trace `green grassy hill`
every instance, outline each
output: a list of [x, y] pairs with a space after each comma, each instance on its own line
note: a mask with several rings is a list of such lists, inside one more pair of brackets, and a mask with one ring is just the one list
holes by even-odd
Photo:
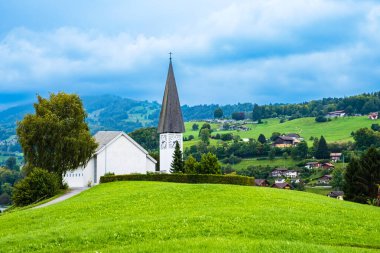
[[[281, 123], [280, 124], [279, 119], [266, 119], [264, 124], [247, 124], [247, 126], [252, 129], [248, 131], [220, 131], [218, 124], [212, 124], [212, 128], [219, 131], [214, 131], [212, 135], [219, 133], [228, 133], [230, 132], [238, 135], [242, 138], [252, 138], [257, 139], [260, 134], [264, 134], [268, 139], [273, 132], [288, 133], [298, 133], [307, 141], [312, 145], [312, 141], [309, 140], [311, 136], [316, 137], [324, 136], [328, 142], [343, 142], [352, 141], [351, 132], [363, 127], [369, 127], [374, 123], [380, 123], [376, 121], [369, 120], [365, 115], [361, 117], [348, 117], [332, 119], [330, 122], [320, 123], [315, 122], [315, 118], [301, 118]], [[198, 141], [198, 131], [192, 131], [191, 127], [194, 123], [198, 123], [201, 128], [203, 122], [188, 122], [185, 124], [186, 128], [186, 132], [183, 136], [195, 135], [195, 140], [184, 142], [184, 147], [188, 147], [197, 143]], [[210, 144], [216, 144], [217, 140], [212, 140]]]
[[150, 182], [116, 182], [96, 186], [68, 200], [55, 205], [40, 209], [18, 211], [0, 216], [0, 252], [7, 252], [150, 252], [328, 252], [375, 252], [380, 250], [380, 231], [379, 208], [331, 199], [315, 194], [266, 188], [225, 185], [202, 185]]

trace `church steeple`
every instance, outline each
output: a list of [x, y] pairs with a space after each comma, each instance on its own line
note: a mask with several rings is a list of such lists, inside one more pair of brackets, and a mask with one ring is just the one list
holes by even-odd
[[181, 133], [185, 132], [185, 130], [179, 98], [176, 85], [172, 63], [171, 52], [170, 54], [170, 59], [168, 72], [165, 89], [162, 104], [158, 128], [158, 133], [162, 134], [163, 133]]

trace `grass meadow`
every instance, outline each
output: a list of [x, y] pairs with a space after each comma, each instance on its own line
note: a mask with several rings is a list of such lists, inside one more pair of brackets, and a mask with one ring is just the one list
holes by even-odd
[[7, 252], [343, 252], [379, 252], [380, 248], [380, 208], [342, 201], [311, 193], [265, 188], [229, 185], [183, 184], [156, 182], [115, 182], [96, 186], [66, 201], [40, 209], [30, 209], [6, 213], [0, 216], [0, 252]]
[[[380, 121], [374, 121], [370, 120], [365, 116], [360, 117], [353, 117], [335, 118], [328, 122], [320, 123], [315, 122], [315, 118], [307, 117], [309, 118], [301, 118], [281, 123], [279, 119], [265, 119], [263, 124], [248, 124], [247, 126], [252, 129], [248, 131], [219, 131], [219, 124], [212, 124], [211, 126], [215, 131], [211, 134], [214, 135], [217, 133], [232, 133], [238, 135], [242, 138], [250, 138], [257, 139], [260, 134], [264, 134], [268, 139], [273, 132], [288, 133], [298, 133], [311, 145], [310, 137], [319, 137], [322, 135], [326, 138], [327, 142], [342, 142], [353, 141], [350, 133], [364, 127], [370, 127], [372, 123], [377, 123]], [[185, 148], [195, 144], [199, 141], [198, 136], [198, 131], [192, 131], [192, 124], [197, 123], [201, 127], [204, 122], [187, 122], [185, 124], [186, 131], [184, 135], [186, 138], [190, 135], [194, 135], [195, 139], [191, 141], [185, 141], [184, 146]], [[211, 145], [216, 145], [218, 140], [211, 140]]]

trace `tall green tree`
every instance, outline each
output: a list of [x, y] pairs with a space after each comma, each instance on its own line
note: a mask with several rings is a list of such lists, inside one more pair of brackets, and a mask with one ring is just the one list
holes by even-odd
[[55, 94], [51, 94], [48, 99], [38, 96], [38, 102], [34, 104], [35, 113], [26, 115], [22, 121], [18, 122], [17, 133], [24, 155], [27, 165], [31, 167], [38, 167], [54, 173], [59, 177], [61, 184], [63, 175], [69, 171], [74, 170], [80, 166], [85, 166], [94, 153], [97, 147], [95, 140], [91, 135], [87, 124], [85, 121], [87, 115], [83, 108], [82, 102], [78, 95], [61, 93]]
[[199, 164], [196, 160], [191, 154], [186, 160], [184, 163], [184, 172], [187, 174], [196, 174]]
[[252, 117], [253, 121], [259, 121], [261, 120], [263, 115], [262, 116], [262, 111], [261, 107], [257, 104], [254, 104], [253, 110], [252, 113]]
[[12, 156], [8, 158], [5, 163], [5, 167], [11, 170], [19, 170], [19, 166], [17, 166], [17, 162], [16, 157]]
[[178, 142], [176, 142], [175, 149], [173, 155], [173, 160], [171, 164], [171, 172], [174, 173], [184, 173], [184, 168], [183, 155]]
[[361, 203], [367, 203], [368, 200], [372, 200], [377, 198], [379, 183], [380, 185], [380, 151], [373, 147], [371, 147], [358, 159], [352, 158], [347, 168], [345, 176], [345, 180], [344, 189], [347, 201], [349, 200]]
[[260, 134], [258, 138], [258, 141], [262, 144], [266, 143], [266, 141], [267, 141], [265, 136], [262, 134]]
[[317, 148], [315, 152], [315, 157], [318, 159], [328, 159], [330, 158], [330, 154], [328, 148], [327, 143], [324, 137], [322, 135], [319, 140]]
[[216, 110], [215, 108], [214, 114], [214, 118], [218, 118], [218, 119], [223, 117], [223, 111], [219, 106]]
[[332, 187], [336, 190], [341, 190], [343, 189], [344, 181], [344, 170], [340, 168], [335, 168], [333, 172], [332, 173], [332, 178], [331, 183]]
[[203, 143], [207, 145], [211, 142], [209, 141], [210, 135], [210, 130], [206, 128], [205, 129], [201, 129], [200, 132], [200, 138]]
[[210, 153], [204, 154], [202, 155], [199, 168], [198, 169], [198, 174], [220, 174], [221, 172], [221, 167], [216, 156], [216, 155], [213, 154], [209, 152]]
[[302, 159], [303, 159], [307, 158], [308, 150], [308, 145], [306, 141], [301, 141], [300, 144], [299, 142], [295, 148], [296, 150], [296, 154], [297, 158]]

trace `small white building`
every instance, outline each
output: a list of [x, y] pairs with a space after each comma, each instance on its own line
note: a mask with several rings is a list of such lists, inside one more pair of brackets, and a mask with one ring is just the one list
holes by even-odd
[[98, 184], [101, 176], [105, 175], [107, 173], [113, 173], [117, 175], [136, 173], [144, 174], [147, 172], [154, 172], [157, 161], [149, 155], [147, 151], [125, 133], [121, 131], [98, 131], [94, 137], [98, 145], [96, 152], [85, 167], [81, 167], [71, 172], [66, 173], [63, 180], [71, 187], [84, 187], [91, 185]]

